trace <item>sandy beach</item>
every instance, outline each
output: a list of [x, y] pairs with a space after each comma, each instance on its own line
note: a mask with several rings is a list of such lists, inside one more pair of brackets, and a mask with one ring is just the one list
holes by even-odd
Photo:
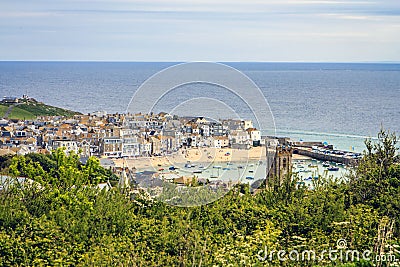
[[112, 159], [117, 167], [126, 166], [126, 167], [140, 169], [150, 169], [152, 168], [156, 170], [171, 166], [182, 168], [185, 164], [204, 165], [214, 164], [219, 162], [224, 163], [230, 162], [235, 163], [244, 162], [242, 163], [251, 162], [266, 161], [266, 154], [265, 147], [254, 147], [248, 150], [243, 150], [227, 148], [194, 148], [181, 150], [174, 154], [170, 155], [155, 157], [144, 157], [125, 159]]

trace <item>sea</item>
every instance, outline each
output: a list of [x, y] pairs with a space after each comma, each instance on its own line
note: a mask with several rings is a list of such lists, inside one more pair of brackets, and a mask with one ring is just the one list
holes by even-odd
[[[297, 141], [319, 141], [333, 144], [335, 148], [350, 151], [363, 152], [365, 138], [375, 138], [381, 128], [400, 133], [400, 64], [387, 63], [223, 63], [238, 70], [248, 77], [258, 86], [268, 103], [275, 122], [276, 135], [291, 138]], [[141, 84], [157, 73], [179, 63], [167, 62], [0, 62], [0, 96], [21, 96], [25, 94], [45, 103], [85, 113], [104, 111], [111, 113], [122, 113], [126, 111], [132, 97]], [[169, 112], [176, 106], [192, 97], [210, 96], [215, 88], [188, 84], [158, 103], [157, 110]], [[230, 99], [228, 92], [220, 91], [217, 100]], [[232, 109], [240, 109], [238, 102], [228, 100], [226, 104], [230, 105]], [[147, 94], [152, 94], [151, 89]]]

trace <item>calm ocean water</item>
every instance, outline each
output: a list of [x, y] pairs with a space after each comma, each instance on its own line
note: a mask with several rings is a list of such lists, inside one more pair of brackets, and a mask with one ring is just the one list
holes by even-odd
[[[376, 135], [381, 126], [400, 133], [400, 111], [399, 107], [400, 91], [400, 64], [360, 64], [338, 63], [229, 63], [229, 65], [245, 73], [257, 84], [267, 98], [274, 116], [278, 134], [296, 139], [326, 141], [334, 144], [339, 148], [348, 150], [353, 147], [357, 151], [362, 151], [364, 137]], [[175, 63], [111, 63], [89, 62], [0, 62], [0, 96], [20, 96], [26, 93], [30, 96], [49, 104], [79, 111], [84, 113], [102, 110], [109, 112], [124, 112], [135, 90], [150, 76]], [[158, 109], [167, 111], [194, 95], [199, 96], [213, 94], [217, 99], [226, 100], [237, 110], [241, 104], [222, 91], [217, 93], [214, 88], [208, 88], [204, 86], [187, 86], [176, 90], [158, 104]]]

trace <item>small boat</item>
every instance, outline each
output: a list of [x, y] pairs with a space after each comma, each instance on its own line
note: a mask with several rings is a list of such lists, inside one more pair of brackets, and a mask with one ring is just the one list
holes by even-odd
[[332, 167], [334, 166], [330, 167], [329, 166], [328, 171], [339, 171], [339, 167]]
[[317, 168], [318, 166], [317, 165], [309, 164], [308, 167], [313, 168]]
[[173, 166], [170, 166], [169, 169], [170, 170], [174, 170], [177, 169]]
[[227, 165], [233, 165], [233, 163], [228, 162]]
[[218, 176], [216, 176], [212, 175], [212, 176], [209, 177], [211, 178], [218, 178]]
[[164, 171], [164, 168], [160, 168], [160, 169], [157, 170], [159, 171]]
[[229, 170], [231, 169], [229, 168], [223, 168], [224, 171]]
[[238, 166], [238, 169], [243, 169], [245, 167], [241, 166]]
[[249, 173], [253, 173], [254, 171], [253, 170], [249, 170]]
[[247, 176], [246, 179], [250, 180], [254, 180], [254, 177], [252, 176]]
[[223, 167], [221, 166], [213, 166], [213, 168], [219, 169]]
[[325, 162], [325, 163], [322, 164], [323, 167], [330, 167], [330, 164]]
[[194, 173], [202, 173], [202, 170], [196, 170], [194, 171], [192, 172]]
[[190, 164], [185, 164], [185, 168], [191, 168], [193, 166]]
[[204, 167], [205, 166], [201, 165], [200, 164], [199, 169], [204, 169]]

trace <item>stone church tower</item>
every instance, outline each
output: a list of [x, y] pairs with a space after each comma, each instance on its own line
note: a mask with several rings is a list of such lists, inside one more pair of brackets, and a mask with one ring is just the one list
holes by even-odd
[[268, 186], [268, 182], [271, 178], [275, 178], [279, 180], [279, 184], [282, 184], [284, 178], [291, 172], [292, 168], [292, 161], [293, 149], [289, 142], [288, 138], [271, 138], [266, 140], [267, 173], [266, 182], [266, 186]]

